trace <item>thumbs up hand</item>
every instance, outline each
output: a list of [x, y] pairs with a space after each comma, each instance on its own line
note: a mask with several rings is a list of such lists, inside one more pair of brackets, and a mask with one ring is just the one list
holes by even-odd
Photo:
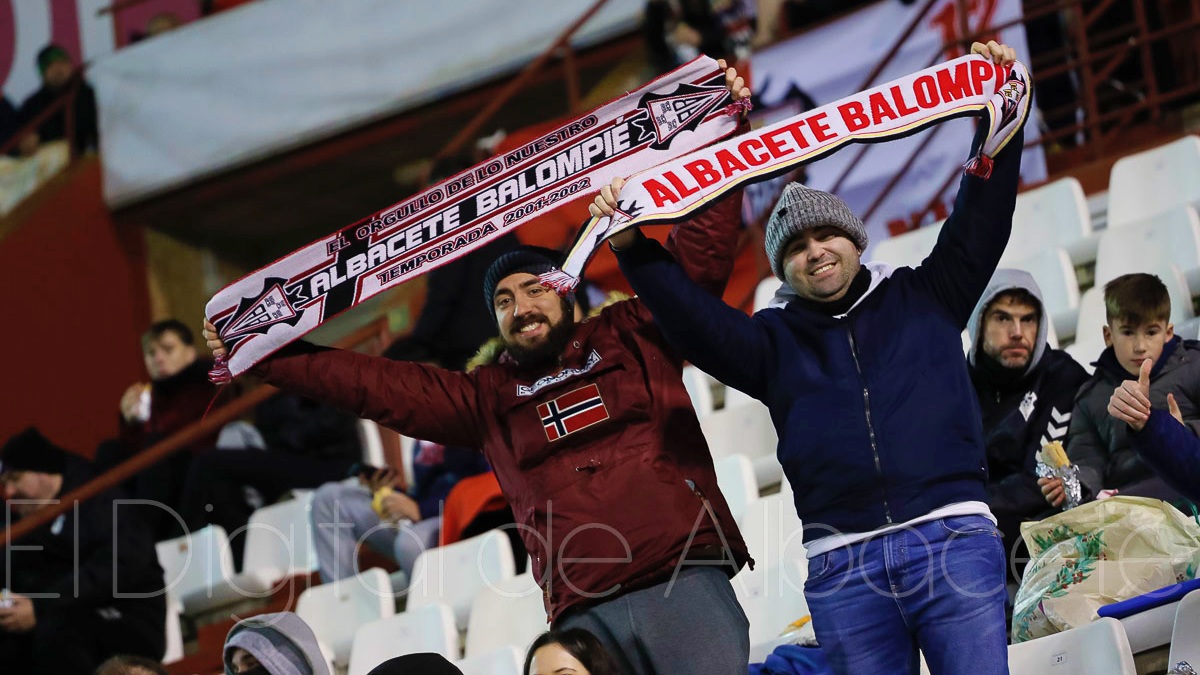
[[[1135, 431], [1141, 431], [1149, 417], [1151, 410], [1149, 398], [1149, 386], [1150, 374], [1153, 364], [1152, 359], [1146, 359], [1141, 363], [1138, 380], [1127, 380], [1115, 389], [1107, 408], [1110, 415], [1117, 419], [1125, 422]], [[1177, 405], [1174, 410], [1178, 410]]]

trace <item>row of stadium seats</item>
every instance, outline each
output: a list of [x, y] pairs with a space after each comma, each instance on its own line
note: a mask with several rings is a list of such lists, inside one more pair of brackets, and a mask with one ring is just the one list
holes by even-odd
[[[1191, 135], [1145, 152], [1129, 155], [1116, 162], [1111, 171], [1104, 213], [1094, 213], [1077, 179], [1065, 178], [1018, 195], [1010, 242], [1001, 260], [1001, 266], [1027, 270], [1039, 281], [1058, 338], [1073, 338], [1089, 354], [1099, 341], [1103, 318], [1101, 293], [1104, 283], [1126, 273], [1140, 271], [1158, 274], [1168, 286], [1173, 300], [1173, 320], [1178, 326], [1192, 318], [1191, 297], [1200, 293], [1200, 154], [1200, 136]], [[876, 243], [872, 257], [897, 266], [916, 266], [928, 255], [940, 231], [941, 222]], [[1076, 269], [1095, 263], [1092, 288], [1081, 294]], [[1106, 224], [1103, 229], [1094, 227], [1101, 218]]]

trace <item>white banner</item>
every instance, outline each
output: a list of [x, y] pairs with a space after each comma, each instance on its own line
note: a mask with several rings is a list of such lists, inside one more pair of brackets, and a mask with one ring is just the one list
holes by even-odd
[[[805, 108], [822, 105], [962, 54], [940, 52], [940, 47], [954, 37], [958, 19], [954, 0], [939, 0], [919, 23], [911, 36], [872, 82], [864, 82], [925, 3], [880, 2], [847, 17], [755, 54], [751, 61], [758, 110], [774, 111], [775, 117], [790, 116]], [[961, 119], [941, 124], [905, 139], [863, 147], [862, 157], [836, 191], [865, 222], [872, 242], [888, 237], [887, 222], [898, 219], [908, 222], [931, 202], [948, 177], [966, 161], [974, 128], [973, 120]], [[1021, 17], [1020, 0], [980, 0], [966, 4], [972, 8], [967, 21], [970, 30], [1003, 24]], [[807, 166], [807, 185], [829, 191], [861, 151], [855, 148], [834, 154]], [[1023, 154], [1022, 177], [1026, 183], [1041, 181], [1046, 177], [1045, 159], [1040, 147], [1031, 147]], [[1015, 48], [1018, 60], [1030, 62], [1023, 26], [1018, 25], [1000, 32], [999, 40]], [[868, 217], [867, 212], [896, 174], [902, 176], [889, 195]], [[928, 134], [937, 134], [914, 163], [909, 159]], [[959, 183], [955, 179], [942, 195], [945, 205], [951, 205]], [[1026, 126], [1026, 142], [1038, 137], [1035, 123]]]
[[[441, 97], [514, 70], [544, 51], [556, 37], [593, 4], [593, 0], [546, 0], [511, 2], [488, 0], [261, 0], [189, 25], [169, 35], [128, 47], [94, 64], [90, 77], [97, 91], [106, 201], [118, 206]], [[644, 0], [611, 0], [577, 34], [574, 44], [586, 46], [637, 26]]]

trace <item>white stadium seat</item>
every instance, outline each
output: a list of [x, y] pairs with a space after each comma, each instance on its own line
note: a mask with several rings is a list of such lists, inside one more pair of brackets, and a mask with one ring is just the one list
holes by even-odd
[[760, 565], [776, 565], [785, 560], [803, 560], [806, 556], [802, 535], [802, 524], [795, 510], [794, 496], [785, 480], [783, 486], [789, 488], [777, 493], [761, 497], [747, 506], [745, 514], [741, 520], [741, 531], [751, 557]]
[[1100, 243], [1095, 270], [1095, 284], [1101, 286], [1112, 279], [1127, 273], [1145, 271], [1146, 266], [1152, 263], [1171, 263], [1184, 273], [1191, 293], [1200, 292], [1200, 219], [1195, 208], [1190, 206], [1177, 206], [1154, 216], [1105, 232]]
[[235, 579], [238, 586], [244, 589], [269, 590], [279, 582], [293, 575], [307, 575], [317, 570], [317, 560], [311, 529], [311, 511], [312, 493], [308, 492], [296, 498], [257, 509], [251, 514], [245, 533], [245, 547], [242, 573]]
[[431, 604], [423, 607], [411, 609], [403, 613], [372, 621], [359, 627], [354, 636], [349, 661], [349, 675], [365, 675], [382, 662], [395, 657], [413, 653], [434, 652], [452, 661], [458, 657], [458, 632], [454, 624], [453, 612], [445, 604]]
[[778, 565], [757, 564], [754, 570], [746, 566], [731, 582], [738, 600], [749, 620], [749, 633], [751, 648], [751, 662], [761, 662], [778, 644], [782, 644], [781, 635], [789, 632], [789, 625], [809, 615], [809, 610], [803, 592], [807, 571], [807, 560], [801, 559], [783, 561]]
[[1196, 669], [1200, 669], [1200, 589], [1187, 594], [1178, 604], [1174, 621], [1169, 653], [1168, 665], [1172, 668], [1182, 661], [1187, 663]]
[[1044, 309], [1051, 320], [1051, 325], [1056, 336], [1070, 337], [1074, 334], [1078, 317], [1080, 293], [1074, 265], [1065, 249], [1058, 247], [1046, 247], [1025, 258], [1002, 264], [1002, 266], [1026, 271], [1033, 276], [1042, 293]]
[[1119, 621], [1110, 617], [1104, 617], [1086, 625], [1055, 634], [1009, 646], [1009, 668], [1012, 673], [1052, 673], [1056, 675], [1135, 675], [1136, 671], [1132, 654], [1124, 629]]
[[472, 604], [467, 630], [465, 650], [465, 657], [482, 656], [505, 646], [513, 646], [523, 653], [537, 636], [549, 629], [542, 592], [530, 571], [510, 579], [487, 585], [478, 592]]
[[162, 663], [169, 664], [181, 660], [185, 655], [180, 616], [181, 608], [179, 602], [171, 597], [167, 601], [166, 624], [166, 647]]
[[911, 231], [876, 242], [871, 247], [871, 260], [884, 262], [896, 267], [906, 266], [911, 267], [916, 267], [928, 256], [937, 240], [944, 221], [932, 224]]
[[1112, 168], [1109, 181], [1108, 228], [1116, 228], [1140, 221], [1176, 206], [1188, 204], [1200, 206], [1200, 136], [1190, 135], [1147, 151], [1126, 156], [1117, 161]]
[[688, 365], [683, 368], [683, 381], [697, 416], [702, 417], [713, 412], [715, 405], [713, 394], [713, 386], [714, 380], [708, 375], [695, 366]]
[[713, 457], [717, 460], [735, 454], [745, 454], [754, 464], [756, 482], [760, 489], [779, 482], [784, 475], [777, 458], [777, 436], [767, 407], [759, 402], [751, 400], [722, 408], [700, 418], [701, 427]]
[[523, 655], [515, 647], [506, 646], [486, 654], [466, 658], [455, 663], [464, 675], [522, 675], [521, 670], [523, 666]]
[[1106, 313], [1103, 296], [1103, 288], [1093, 286], [1081, 295], [1076, 328], [1074, 332], [1074, 338], [1077, 343], [1093, 344], [1098, 343], [1103, 344], [1102, 328], [1106, 323]]
[[372, 421], [365, 419], [358, 419], [358, 432], [360, 444], [363, 450], [362, 462], [372, 466], [381, 467], [386, 464], [382, 435], [389, 432]]
[[748, 505], [759, 498], [759, 488], [755, 476], [753, 463], [747, 456], [736, 453], [713, 461], [719, 488], [725, 499], [735, 520], [740, 523]]
[[479, 591], [489, 584], [494, 584], [517, 576], [510, 540], [504, 532], [494, 530], [469, 539], [423, 551], [414, 563], [412, 580], [407, 591], [407, 606], [413, 608], [436, 602], [445, 602], [453, 609], [457, 628], [462, 631], [467, 628], [471, 605]]
[[395, 614], [395, 602], [388, 574], [379, 568], [371, 568], [355, 576], [306, 589], [297, 600], [296, 612], [312, 629], [319, 642], [331, 649], [334, 664], [343, 668], [348, 665], [355, 636], [359, 628], [369, 623]]
[[1020, 267], [1014, 261], [1027, 258], [1046, 247], [1063, 248], [1075, 264], [1089, 262], [1095, 258], [1096, 246], [1090, 210], [1079, 181], [1072, 177], [1067, 177], [1021, 193], [1017, 197], [1010, 240], [1001, 261], [1001, 267]]
[[231, 583], [234, 568], [233, 559], [227, 536], [223, 528], [216, 526], [209, 526], [183, 537], [162, 541], [156, 544], [157, 557], [163, 569], [168, 601], [174, 599], [178, 601], [184, 614], [190, 616], [234, 603], [246, 596]]

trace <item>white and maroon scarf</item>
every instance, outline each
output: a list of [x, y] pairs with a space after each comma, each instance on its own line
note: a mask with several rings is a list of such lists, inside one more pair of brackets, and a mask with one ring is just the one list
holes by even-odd
[[637, 226], [682, 220], [749, 183], [765, 180], [825, 156], [852, 142], [876, 142], [904, 137], [942, 120], [967, 115], [984, 115], [989, 130], [978, 153], [964, 166], [969, 174], [989, 178], [993, 159], [1024, 124], [1030, 103], [1031, 85], [1027, 70], [1020, 62], [1004, 68], [981, 56], [971, 54], [886, 83], [751, 132], [693, 152], [630, 177], [622, 189], [616, 215], [592, 218], [584, 227], [560, 270], [541, 275], [544, 282], [563, 292], [575, 287], [586, 263], [601, 242], [616, 233]]
[[457, 258], [552, 208], [557, 202], [597, 190], [617, 176], [630, 175], [703, 147], [732, 133], [737, 125], [737, 113], [746, 106], [732, 105], [722, 71], [713, 59], [702, 57], [519, 148], [449, 178], [416, 195], [300, 249], [226, 286], [207, 304], [205, 314], [214, 323], [229, 352], [210, 375], [214, 382], [224, 383], [353, 305]]

